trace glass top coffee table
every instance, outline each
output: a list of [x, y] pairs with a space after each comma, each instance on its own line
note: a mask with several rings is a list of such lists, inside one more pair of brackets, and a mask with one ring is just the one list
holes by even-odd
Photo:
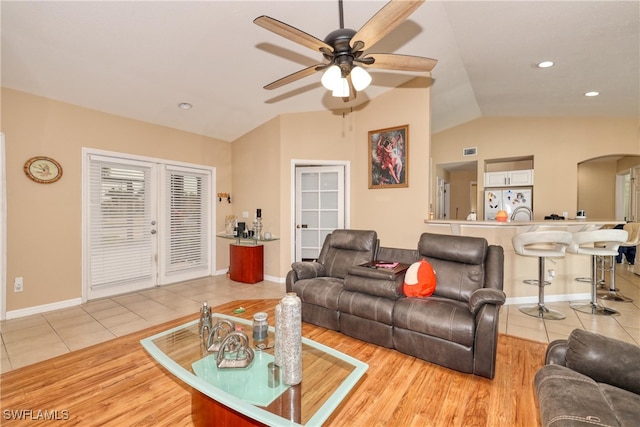
[[[231, 320], [249, 336], [249, 341], [256, 354], [250, 368], [219, 369], [216, 365], [214, 353], [209, 353], [199, 335], [198, 320], [193, 321], [142, 340], [141, 344], [154, 359], [179, 379], [192, 387], [192, 417], [195, 424], [228, 425], [298, 425], [319, 426], [324, 422], [349, 393], [368, 369], [368, 365], [354, 358], [323, 345], [303, 337], [303, 381], [295, 386], [287, 386], [282, 383], [274, 387], [269, 385], [268, 363], [273, 361], [273, 347], [258, 351], [251, 337], [251, 321], [217, 313], [212, 315], [214, 325], [220, 320]], [[266, 343], [268, 348], [275, 340], [275, 329], [270, 326]]]

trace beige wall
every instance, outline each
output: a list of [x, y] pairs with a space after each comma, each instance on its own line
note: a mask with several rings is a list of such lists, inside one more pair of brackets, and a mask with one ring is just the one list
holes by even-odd
[[[462, 147], [478, 146], [478, 184], [481, 189], [484, 160], [534, 155], [537, 218], [551, 212], [575, 211], [577, 207], [577, 164], [583, 160], [608, 154], [640, 154], [638, 119], [593, 119], [484, 118], [444, 131], [430, 138], [430, 89], [427, 79], [416, 79], [405, 86], [389, 92], [344, 115], [327, 111], [287, 114], [274, 118], [231, 143], [98, 112], [6, 89], [2, 90], [2, 131], [6, 133], [8, 218], [8, 285], [17, 275], [25, 278], [25, 292], [16, 294], [8, 290], [7, 311], [81, 297], [81, 147], [87, 147], [217, 167], [217, 192], [231, 192], [232, 203], [218, 202], [216, 232], [223, 231], [224, 215], [249, 213], [248, 224], [254, 220], [256, 208], [262, 208], [264, 228], [282, 239], [265, 245], [265, 275], [282, 279], [289, 269], [291, 258], [292, 160], [350, 162], [350, 227], [362, 229], [376, 229], [384, 246], [414, 248], [433, 201], [429, 184], [435, 174], [430, 166], [430, 154], [435, 163], [463, 162]], [[409, 124], [409, 188], [368, 189], [368, 166], [367, 139], [368, 131]], [[52, 185], [39, 185], [28, 180], [21, 169], [25, 160], [36, 155], [47, 155], [63, 163], [64, 179]], [[218, 238], [216, 268], [220, 270], [228, 267], [228, 242]]]
[[[256, 209], [260, 208], [262, 212], [263, 233], [270, 232], [275, 236], [280, 236], [280, 218], [281, 214], [280, 191], [280, 145], [281, 131], [280, 118], [274, 118], [255, 129], [233, 142], [232, 147], [233, 156], [232, 169], [233, 190], [232, 195], [232, 213], [237, 216], [239, 221], [245, 221], [250, 229], [252, 226], [256, 216]], [[280, 278], [279, 269], [280, 246], [285, 242], [279, 241], [265, 243], [264, 264], [264, 275], [273, 278]], [[228, 252], [229, 241], [225, 241], [223, 246], [217, 246], [221, 251]], [[249, 212], [249, 218], [242, 217], [243, 212]]]
[[583, 163], [578, 167], [578, 209], [585, 210], [588, 219], [615, 219], [615, 190], [617, 166], [616, 161], [591, 162]]
[[[492, 159], [534, 156], [534, 214], [536, 221], [551, 213], [561, 214], [564, 210], [574, 215], [578, 208], [577, 197], [578, 179], [577, 164], [585, 160], [610, 154], [640, 154], [640, 122], [637, 118], [502, 118], [487, 117], [478, 119], [433, 135], [431, 151], [434, 164], [460, 162], [472, 160], [478, 160], [478, 185], [481, 190], [483, 186], [484, 161]], [[477, 158], [464, 158], [461, 150], [466, 147], [478, 147]]]
[[[350, 228], [377, 230], [383, 245], [415, 248], [428, 211], [428, 191], [430, 124], [429, 109], [430, 92], [428, 79], [416, 79], [401, 88], [392, 90], [354, 111], [336, 112], [327, 111], [285, 114], [233, 142], [233, 186], [236, 199], [243, 203], [233, 207], [236, 212], [245, 206], [257, 206], [255, 200], [264, 200], [264, 206], [270, 206], [269, 210], [263, 210], [266, 221], [273, 221], [279, 214], [279, 223], [268, 226], [281, 240], [266, 245], [265, 274], [283, 278], [290, 269], [292, 229], [292, 161], [327, 161], [350, 162], [351, 177]], [[409, 188], [368, 190], [368, 131], [409, 124]], [[250, 161], [251, 167], [240, 165], [242, 156], [253, 152], [262, 154], [259, 162]], [[278, 176], [278, 182], [264, 176], [271, 171]], [[265, 146], [272, 147], [265, 151]], [[276, 201], [280, 206], [273, 206]]]
[[[115, 116], [3, 88], [2, 93], [2, 130], [6, 136], [7, 202], [7, 284], [6, 307], [8, 311], [80, 298], [82, 294], [81, 271], [81, 200], [82, 148], [86, 147], [216, 167], [218, 191], [228, 191], [231, 186], [231, 149], [229, 143], [190, 133]], [[50, 156], [62, 164], [64, 173], [61, 180], [53, 184], [37, 184], [27, 178], [22, 170], [25, 160], [38, 155]], [[228, 208], [225, 202], [217, 205], [217, 229], [222, 231], [224, 218]], [[13, 279], [18, 276], [24, 277], [24, 292], [13, 293]], [[217, 268], [226, 268], [229, 256], [224, 253], [217, 253]]]

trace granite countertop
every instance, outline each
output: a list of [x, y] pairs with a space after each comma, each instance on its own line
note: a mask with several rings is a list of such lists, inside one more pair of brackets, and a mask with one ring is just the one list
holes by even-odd
[[476, 226], [495, 226], [499, 227], [512, 226], [521, 226], [544, 225], [551, 226], [555, 225], [559, 226], [576, 225], [591, 225], [614, 224], [624, 223], [621, 221], [617, 221], [612, 219], [602, 220], [578, 220], [574, 219], [562, 220], [544, 220], [522, 221], [509, 221], [505, 222], [493, 221], [486, 221], [452, 220], [435, 219], [423, 221], [427, 224], [457, 225]]

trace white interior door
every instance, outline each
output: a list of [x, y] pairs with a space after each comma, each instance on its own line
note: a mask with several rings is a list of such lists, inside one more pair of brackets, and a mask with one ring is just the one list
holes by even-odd
[[343, 166], [310, 166], [306, 167], [296, 167], [295, 228], [295, 261], [317, 259], [325, 239], [327, 235], [336, 229], [342, 229], [345, 225], [345, 175]]
[[98, 298], [210, 275], [213, 267], [213, 250], [211, 237], [213, 172], [209, 169], [178, 166], [143, 160], [112, 157], [90, 153], [86, 162], [85, 206], [84, 277], [86, 299]]

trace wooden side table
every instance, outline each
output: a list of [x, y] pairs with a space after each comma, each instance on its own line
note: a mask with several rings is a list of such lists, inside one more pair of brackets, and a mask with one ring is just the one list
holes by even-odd
[[231, 280], [245, 283], [254, 284], [264, 279], [264, 245], [253, 245], [229, 244], [230, 256], [230, 263], [229, 272]]
[[217, 237], [229, 240], [234, 240], [235, 244], [229, 244], [230, 263], [229, 268], [229, 276], [232, 280], [245, 283], [253, 284], [264, 280], [264, 248], [263, 243], [279, 240], [279, 238], [273, 236], [268, 239], [258, 239], [251, 237], [245, 238], [224, 234], [218, 234]]

